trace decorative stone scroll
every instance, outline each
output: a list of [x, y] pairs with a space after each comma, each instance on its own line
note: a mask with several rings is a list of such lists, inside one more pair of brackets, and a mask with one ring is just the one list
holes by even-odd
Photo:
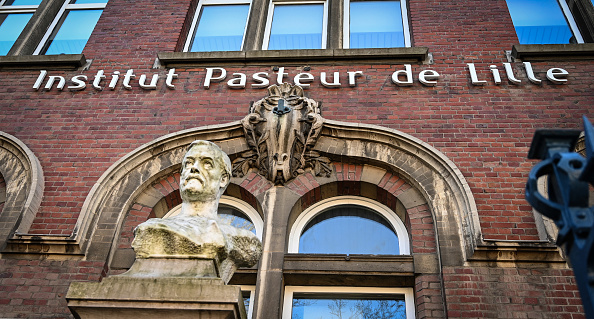
[[316, 176], [330, 176], [331, 172], [330, 160], [313, 150], [321, 131], [324, 121], [321, 115], [320, 108], [321, 104], [312, 99], [305, 97], [303, 89], [299, 86], [284, 83], [279, 86], [273, 85], [268, 88], [269, 96], [262, 99], [252, 104], [248, 115], [241, 121], [245, 133], [245, 137], [250, 150], [242, 154], [233, 161], [233, 176], [242, 177], [251, 170], [255, 170], [277, 185], [283, 185], [288, 181], [301, 174], [307, 169], [311, 169]]

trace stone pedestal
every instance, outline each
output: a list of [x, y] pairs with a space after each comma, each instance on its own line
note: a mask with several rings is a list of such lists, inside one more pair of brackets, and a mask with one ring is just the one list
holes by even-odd
[[91, 282], [76, 282], [72, 283], [66, 297], [70, 309], [76, 318], [90, 319], [109, 318], [159, 319], [169, 318], [230, 319], [246, 319], [246, 313], [240, 288], [235, 286], [226, 286], [220, 278], [170, 277], [155, 277], [145, 276], [138, 274], [131, 276], [123, 275], [106, 278], [101, 283]]

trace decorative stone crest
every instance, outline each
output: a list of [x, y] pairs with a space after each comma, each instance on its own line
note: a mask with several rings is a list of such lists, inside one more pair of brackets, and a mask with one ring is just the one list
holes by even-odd
[[316, 176], [330, 176], [331, 172], [330, 160], [313, 150], [320, 134], [323, 124], [323, 119], [320, 114], [320, 104], [312, 99], [305, 97], [303, 89], [284, 82], [281, 86], [273, 85], [268, 88], [269, 96], [262, 99], [252, 104], [248, 115], [241, 121], [244, 129], [246, 141], [251, 150], [244, 153], [233, 161], [233, 176], [242, 177], [252, 169], [256, 170], [262, 175], [277, 185], [283, 185], [288, 181], [301, 174], [307, 169], [311, 169]]

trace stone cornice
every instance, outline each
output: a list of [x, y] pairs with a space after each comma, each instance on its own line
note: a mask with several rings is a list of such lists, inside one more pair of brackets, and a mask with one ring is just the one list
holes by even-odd
[[364, 49], [346, 49], [270, 50], [213, 52], [160, 52], [157, 54], [159, 63], [167, 67], [183, 65], [211, 65], [215, 63], [220, 64], [258, 65], [265, 64], [278, 63], [305, 62], [309, 64], [322, 63], [326, 64], [333, 61], [337, 64], [370, 63], [377, 62], [420, 63], [424, 61], [428, 58], [428, 48], [424, 47], [409, 47], [404, 48]]

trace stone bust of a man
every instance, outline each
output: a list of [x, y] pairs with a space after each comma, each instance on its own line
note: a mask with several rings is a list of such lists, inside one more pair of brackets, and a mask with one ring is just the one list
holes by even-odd
[[182, 164], [180, 187], [180, 193], [182, 200], [181, 212], [177, 216], [183, 217], [200, 216], [215, 219], [220, 198], [224, 192], [229, 183], [231, 175], [231, 163], [229, 157], [216, 146], [213, 142], [199, 140], [192, 143], [184, 157]]
[[162, 258], [169, 259], [174, 258], [187, 259], [212, 260], [221, 278], [227, 282], [237, 267], [250, 267], [256, 264], [262, 252], [262, 247], [259, 239], [252, 232], [225, 224], [218, 224], [217, 212], [219, 201], [230, 181], [231, 173], [231, 163], [227, 155], [217, 146], [213, 142], [199, 140], [192, 142], [183, 158], [180, 185], [180, 192], [182, 200], [181, 211], [176, 215], [162, 218], [153, 218], [139, 225], [135, 230], [135, 238], [132, 244], [138, 259]]

